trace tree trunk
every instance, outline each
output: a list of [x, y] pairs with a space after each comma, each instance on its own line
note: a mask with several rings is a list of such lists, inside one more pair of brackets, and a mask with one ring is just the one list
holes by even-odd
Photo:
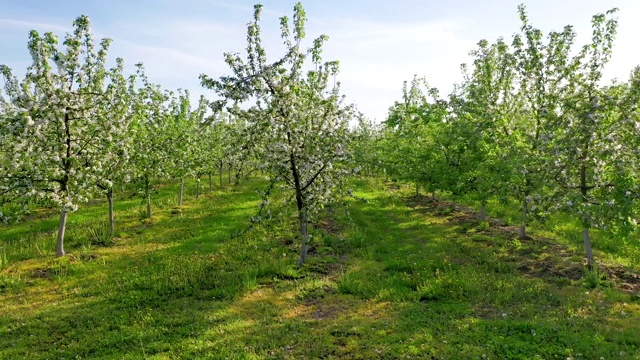
[[[69, 110], [68, 106], [65, 110], [64, 123], [66, 150], [66, 156], [63, 160], [64, 169], [64, 173], [62, 181], [60, 184], [60, 193], [66, 195], [68, 198], [69, 192], [68, 186], [70, 177], [72, 151], [71, 146], [72, 140], [71, 142], [70, 119]], [[65, 255], [64, 246], [64, 237], [66, 228], [67, 216], [67, 211], [63, 210], [61, 211], [56, 248], [56, 256], [61, 257]]]
[[115, 228], [114, 204], [113, 194], [113, 190], [111, 187], [107, 192], [107, 197], [109, 209], [109, 216], [110, 236], [113, 237]]
[[56, 254], [57, 257], [61, 257], [65, 255], [64, 244], [64, 237], [66, 228], [67, 216], [67, 212], [62, 210], [61, 214], [60, 219], [57, 239]]
[[591, 243], [590, 238], [589, 228], [584, 226], [583, 231], [583, 238], [587, 256], [587, 264], [590, 270], [592, 268], [594, 264], [594, 260]]
[[416, 183], [415, 186], [415, 192], [416, 192], [415, 194], [417, 197], [420, 193], [420, 187], [419, 183]]
[[[590, 238], [589, 229], [591, 225], [589, 219], [583, 214], [582, 224], [583, 222], [583, 237], [587, 258], [587, 264], [590, 270], [593, 268], [594, 262], [591, 243]], [[588, 202], [587, 197], [589, 189], [587, 185], [586, 176], [586, 165], [582, 164], [581, 168], [580, 181], [580, 187], [582, 198], [582, 202], [584, 203]]]
[[220, 165], [219, 170], [219, 184], [222, 189], [223, 186], [223, 167], [224, 166]]
[[212, 174], [210, 170], [208, 174], [209, 184], [209, 192], [212, 192], [213, 190], [213, 185]]
[[197, 179], [196, 195], [196, 199], [199, 199], [200, 193], [200, 184], [201, 180], [199, 175]]
[[[294, 154], [290, 152], [289, 156], [290, 168], [292, 172], [293, 181], [295, 189], [295, 194], [301, 233], [301, 246], [300, 257], [297, 263], [298, 268], [302, 266], [306, 260], [308, 249], [308, 226], [307, 207], [304, 202], [303, 189]], [[289, 132], [288, 135], [289, 143], [291, 143], [291, 136]], [[311, 184], [310, 182], [307, 186]]]
[[228, 172], [228, 184], [231, 185], [232, 179], [231, 181], [232, 173], [232, 168], [230, 165]]
[[182, 177], [181, 179], [180, 186], [178, 202], [178, 206], [182, 206], [183, 201], [184, 183], [184, 178]]
[[433, 189], [431, 192], [431, 200], [435, 200], [435, 192]]
[[486, 203], [488, 203], [484, 200], [481, 201], [480, 214], [480, 220], [482, 221], [486, 221]]
[[147, 178], [146, 184], [147, 212], [147, 218], [151, 218], [152, 216], [151, 201], [150, 184], [148, 179]]
[[301, 246], [300, 257], [297, 263], [297, 266], [300, 267], [305, 263], [307, 255], [308, 249], [308, 243], [307, 245], [308, 237], [308, 221], [306, 209], [304, 206], [303, 208], [299, 210], [299, 217], [301, 236]]
[[526, 221], [528, 209], [527, 199], [527, 195], [524, 195], [523, 198], [522, 204], [521, 225], [519, 231], [519, 239], [523, 240], [524, 239], [526, 238]]

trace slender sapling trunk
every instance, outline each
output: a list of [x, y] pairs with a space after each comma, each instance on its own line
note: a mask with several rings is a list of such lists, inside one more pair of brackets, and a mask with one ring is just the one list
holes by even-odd
[[[589, 231], [590, 226], [588, 220], [585, 218], [582, 219], [583, 225], [583, 237], [587, 258], [587, 264], [590, 270], [594, 264], [594, 260], [591, 243]], [[580, 186], [582, 198], [582, 202], [587, 203], [587, 196], [589, 189], [587, 185], [586, 176], [587, 168], [586, 170], [586, 165], [583, 164], [581, 167], [580, 180]]]
[[146, 181], [146, 186], [145, 190], [146, 194], [146, 200], [147, 214], [147, 218], [151, 218], [152, 217], [151, 198], [150, 187], [150, 183], [148, 179]]
[[301, 246], [300, 257], [297, 263], [297, 266], [300, 267], [305, 263], [307, 255], [308, 249], [308, 220], [307, 215], [306, 208], [303, 207], [302, 209], [299, 209], [299, 217], [301, 236]]
[[67, 212], [63, 210], [61, 213], [58, 231], [56, 251], [56, 255], [57, 257], [61, 257], [65, 255], [64, 244], [64, 237], [66, 228], [67, 216]]
[[482, 200], [481, 202], [480, 213], [480, 220], [482, 221], [486, 221], [486, 206], [487, 202], [486, 200]]
[[109, 209], [109, 219], [110, 233], [109, 233], [111, 237], [114, 235], [115, 225], [114, 207], [113, 190], [111, 187], [107, 192], [107, 197]]
[[184, 183], [184, 178], [182, 177], [181, 179], [180, 186], [178, 202], [178, 206], [182, 206], [183, 201]]
[[521, 224], [520, 226], [519, 233], [519, 239], [523, 240], [524, 239], [526, 238], [526, 220], [528, 211], [527, 196], [528, 195], [524, 194], [522, 202]]
[[590, 238], [589, 227], [584, 227], [583, 230], [583, 238], [586, 252], [587, 256], [587, 264], [590, 269], [592, 268], [594, 264], [594, 260], [591, 243]]
[[[298, 268], [302, 266], [306, 260], [308, 249], [308, 217], [306, 204], [304, 202], [303, 190], [300, 177], [296, 163], [294, 154], [292, 152], [289, 157], [290, 164], [295, 190], [295, 194], [301, 233], [301, 244], [300, 257], [297, 263]], [[288, 134], [288, 135], [290, 139], [290, 134]]]

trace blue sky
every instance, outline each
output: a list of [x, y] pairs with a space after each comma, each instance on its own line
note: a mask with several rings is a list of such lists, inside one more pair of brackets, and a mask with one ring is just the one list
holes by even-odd
[[[399, 98], [402, 82], [417, 74], [425, 77], [445, 95], [460, 78], [459, 64], [468, 61], [467, 54], [480, 39], [495, 40], [499, 35], [508, 39], [520, 28], [516, 8], [521, 1], [526, 4], [532, 24], [546, 31], [560, 29], [567, 24], [574, 25], [579, 34], [578, 45], [589, 40], [591, 15], [619, 6], [620, 27], [613, 58], [606, 72], [606, 78], [626, 78], [633, 66], [640, 64], [640, 54], [638, 50], [640, 2], [636, 0], [476, 0], [423, 1], [413, 0], [314, 0], [302, 2], [309, 18], [308, 31], [309, 38], [325, 33], [330, 39], [325, 48], [325, 59], [335, 59], [341, 62], [340, 79], [343, 91], [366, 115], [379, 121], [383, 120], [390, 105]], [[114, 40], [109, 57], [122, 57], [130, 65], [143, 61], [151, 80], [171, 89], [188, 88], [194, 96], [209, 93], [200, 87], [197, 77], [202, 72], [214, 77], [228, 72], [222, 56], [224, 51], [242, 51], [245, 46], [245, 25], [251, 18], [254, 1], [238, 0], [57, 0], [0, 0], [0, 63], [9, 65], [16, 74], [22, 74], [31, 61], [26, 46], [28, 30], [51, 31], [61, 36], [71, 29], [72, 21], [81, 14], [90, 16], [96, 37], [109, 37]], [[291, 16], [294, 0], [264, 0], [263, 28], [268, 54], [279, 55], [282, 44], [278, 38], [278, 18], [284, 15]]]

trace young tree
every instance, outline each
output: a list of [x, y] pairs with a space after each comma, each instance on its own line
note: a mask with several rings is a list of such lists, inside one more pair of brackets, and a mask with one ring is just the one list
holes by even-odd
[[108, 92], [104, 102], [106, 116], [102, 118], [100, 133], [108, 135], [99, 138], [96, 146], [100, 148], [103, 155], [102, 162], [102, 167], [95, 170], [102, 170], [97, 185], [107, 198], [110, 236], [113, 236], [115, 229], [114, 196], [114, 188], [117, 183], [123, 183], [130, 180], [132, 171], [129, 160], [133, 147], [132, 127], [134, 115], [132, 105], [136, 75], [125, 78], [123, 74], [124, 64], [121, 59], [117, 59], [117, 65], [110, 79], [113, 91]]
[[[562, 32], [551, 31], [548, 35], [548, 39], [545, 44], [543, 32], [530, 24], [525, 7], [521, 4], [517, 9], [522, 23], [521, 33], [514, 36], [513, 44], [518, 86], [517, 110], [507, 128], [511, 130], [512, 145], [510, 154], [513, 178], [511, 182], [516, 198], [520, 200], [522, 212], [520, 238], [526, 237], [526, 219], [531, 208], [537, 205], [548, 206], [541, 200], [547, 198], [546, 193], [552, 184], [548, 180], [551, 176], [546, 165], [554, 156], [549, 146], [562, 113], [561, 100], [566, 91], [570, 75], [577, 70], [575, 61], [570, 55], [576, 34], [571, 26], [565, 26]], [[535, 205], [534, 199], [539, 199]]]
[[198, 103], [198, 107], [190, 113], [194, 128], [192, 151], [193, 171], [196, 177], [197, 184], [196, 191], [196, 198], [199, 198], [201, 191], [201, 180], [202, 176], [209, 174], [209, 185], [210, 191], [212, 190], [211, 167], [208, 159], [210, 158], [215, 146], [209, 147], [207, 141], [211, 141], [208, 137], [212, 128], [206, 120], [206, 115], [208, 103], [205, 97], [201, 96]]
[[459, 157], [461, 166], [457, 168], [460, 191], [480, 201], [482, 220], [486, 215], [486, 204], [491, 196], [503, 196], [508, 192], [511, 170], [509, 161], [515, 160], [509, 154], [514, 147], [509, 122], [513, 114], [514, 102], [514, 73], [513, 58], [508, 46], [501, 38], [496, 43], [492, 44], [485, 40], [480, 41], [476, 50], [469, 52], [474, 59], [471, 72], [467, 74], [467, 66], [463, 64], [464, 82], [458, 88], [457, 93], [452, 94], [450, 103], [452, 115], [449, 119], [449, 135], [452, 141], [463, 141], [456, 147], [463, 149]]
[[[104, 177], [105, 147], [101, 145], [104, 138], [118, 138], [122, 129], [118, 124], [122, 119], [116, 114], [109, 114], [110, 107], [106, 105], [116, 98], [120, 90], [121, 66], [111, 70], [106, 67], [107, 53], [111, 40], [103, 39], [96, 51], [88, 17], [82, 16], [73, 21], [74, 31], [66, 35], [62, 49], [58, 49], [58, 39], [53, 33], [47, 33], [42, 36], [35, 30], [31, 31], [28, 44], [33, 60], [24, 80], [19, 84], [7, 68], [3, 68], [4, 81], [10, 84], [12, 94], [8, 102], [12, 116], [12, 128], [19, 130], [12, 147], [9, 172], [15, 176], [25, 176], [30, 195], [47, 198], [60, 208], [60, 219], [56, 251], [57, 256], [64, 256], [64, 237], [68, 213], [76, 210], [79, 202], [85, 201], [94, 191], [97, 183], [110, 181]], [[111, 121], [111, 126], [104, 125]]]
[[151, 84], [144, 74], [142, 65], [138, 63], [138, 75], [144, 85], [133, 95], [134, 122], [132, 126], [133, 146], [134, 150], [130, 159], [136, 182], [141, 188], [141, 192], [146, 203], [147, 217], [152, 217], [152, 207], [151, 196], [154, 189], [154, 182], [159, 178], [167, 178], [170, 162], [168, 149], [173, 145], [168, 134], [168, 115], [167, 103], [171, 97], [170, 93], [165, 92], [157, 85]]
[[201, 97], [199, 106], [194, 112], [191, 107], [191, 103], [188, 91], [179, 90], [177, 96], [171, 98], [169, 106], [169, 116], [166, 117], [166, 127], [168, 138], [171, 145], [167, 148], [169, 162], [168, 169], [173, 177], [180, 179], [180, 186], [178, 200], [178, 206], [182, 206], [183, 202], [185, 178], [196, 174], [198, 165], [197, 152], [198, 130], [204, 119], [206, 108], [205, 98]]
[[[20, 97], [20, 92], [19, 83], [11, 76], [11, 72], [9, 68], [5, 66], [0, 66], [0, 74], [7, 80], [4, 88], [7, 98], [3, 96], [2, 91], [0, 91], [0, 210], [4, 204], [10, 203], [23, 196], [25, 192], [28, 178], [25, 173], [30, 169], [26, 166], [22, 167], [19, 173], [11, 163], [12, 159], [12, 150], [17, 137], [20, 133], [24, 124], [19, 118], [26, 115], [28, 109], [17, 107], [15, 102], [10, 99]], [[9, 221], [9, 216], [0, 212], [0, 223], [5, 223]]]
[[261, 146], [260, 137], [250, 136], [250, 130], [247, 125], [251, 117], [258, 116], [262, 116], [253, 109], [243, 110], [235, 106], [232, 111], [226, 125], [225, 134], [227, 143], [225, 147], [225, 160], [228, 172], [228, 183], [232, 185], [232, 177], [234, 178], [233, 183], [237, 185], [244, 172], [248, 173], [254, 162], [255, 154], [253, 150]]
[[293, 30], [287, 17], [281, 18], [281, 33], [286, 53], [282, 58], [272, 63], [268, 63], [261, 39], [260, 18], [262, 6], [256, 4], [253, 21], [248, 25], [248, 43], [246, 60], [237, 55], [226, 53], [226, 61], [234, 73], [216, 80], [201, 74], [202, 84], [227, 100], [242, 103], [255, 99], [251, 116], [247, 118], [248, 135], [261, 146], [252, 148], [262, 163], [261, 168], [274, 176], [272, 180], [282, 182], [291, 193], [296, 202], [302, 244], [298, 265], [302, 266], [307, 256], [308, 226], [309, 220], [319, 208], [336, 197], [342, 190], [345, 177], [350, 172], [343, 166], [348, 155], [348, 122], [353, 112], [351, 107], [343, 105], [338, 83], [334, 80], [338, 72], [338, 62], [322, 62], [322, 45], [328, 38], [323, 35], [314, 40], [312, 47], [305, 51], [300, 48], [305, 35], [306, 15], [300, 3], [294, 5]]
[[437, 89], [429, 86], [426, 79], [415, 76], [410, 84], [406, 80], [403, 84], [403, 98], [401, 102], [396, 101], [389, 111], [389, 115], [384, 124], [390, 131], [386, 134], [392, 137], [385, 143], [390, 146], [385, 151], [389, 170], [397, 178], [414, 182], [416, 187], [416, 196], [419, 192], [420, 185], [424, 185], [434, 187], [438, 176], [434, 170], [435, 157], [437, 153], [434, 148], [435, 144], [433, 134], [436, 128], [442, 125], [446, 112], [446, 104], [441, 100]]
[[549, 163], [559, 187], [558, 198], [562, 206], [580, 219], [583, 229], [583, 239], [589, 267], [594, 264], [590, 235], [590, 228], [605, 227], [610, 229], [619, 224], [628, 230], [633, 209], [632, 200], [637, 197], [637, 166], [633, 165], [637, 161], [635, 144], [625, 142], [629, 137], [629, 133], [635, 130], [633, 121], [628, 120], [638, 106], [637, 90], [633, 89], [638, 80], [633, 76], [630, 82], [631, 86], [615, 85], [603, 87], [599, 84], [602, 78], [602, 72], [611, 55], [612, 47], [617, 28], [617, 21], [613, 16], [616, 8], [604, 14], [597, 14], [592, 19], [593, 33], [591, 43], [584, 46], [580, 54], [575, 57], [576, 71], [570, 72], [569, 83], [566, 94], [562, 100], [562, 114], [553, 135], [553, 160]]
[[231, 149], [233, 142], [229, 132], [230, 127], [231, 115], [227, 113], [223, 113], [224, 116], [218, 116], [212, 125], [213, 129], [213, 138], [208, 139], [211, 142], [215, 142], [215, 146], [211, 155], [219, 177], [219, 186], [223, 188], [223, 179], [225, 167], [230, 163], [231, 153]]
[[220, 157], [220, 153], [222, 148], [221, 135], [218, 131], [222, 128], [215, 123], [212, 117], [207, 117], [200, 127], [198, 142], [198, 148], [199, 176], [208, 175], [208, 188], [209, 192], [213, 192], [213, 175], [217, 169], [217, 161]]
[[365, 117], [363, 114], [359, 114], [357, 117], [358, 124], [351, 130], [351, 142], [352, 146], [351, 151], [355, 166], [360, 168], [359, 173], [365, 176], [371, 176], [380, 175], [384, 169], [382, 160], [384, 155], [381, 144], [382, 131], [381, 127]]

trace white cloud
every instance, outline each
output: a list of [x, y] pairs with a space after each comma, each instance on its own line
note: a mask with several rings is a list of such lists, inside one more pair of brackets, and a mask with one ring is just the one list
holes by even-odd
[[341, 73], [340, 78], [344, 91], [366, 115], [380, 121], [384, 120], [387, 111], [394, 101], [400, 98], [400, 89], [404, 80], [410, 80], [414, 74], [425, 76], [432, 86], [437, 86], [444, 95], [451, 90], [452, 84], [460, 77], [459, 65], [466, 60], [468, 51], [473, 48], [474, 42], [460, 36], [464, 33], [463, 22], [459, 19], [446, 19], [435, 22], [413, 23], [388, 23], [376, 21], [354, 21], [344, 19], [314, 24], [313, 29], [319, 28], [330, 29], [330, 39], [326, 46], [325, 58], [339, 60], [341, 64]]
[[[328, 33], [330, 38], [325, 47], [324, 59], [339, 60], [341, 64], [341, 72], [338, 79], [342, 84], [344, 93], [369, 117], [383, 120], [390, 105], [399, 98], [402, 81], [411, 79], [414, 74], [423, 75], [445, 94], [449, 91], [454, 80], [459, 77], [459, 64], [465, 60], [467, 52], [473, 47], [473, 43], [459, 35], [464, 31], [460, 18], [421, 23], [388, 23], [376, 21], [356, 21], [349, 19], [319, 19], [309, 23], [307, 44], [311, 43], [311, 38], [322, 33]], [[229, 73], [228, 68], [223, 59], [223, 52], [244, 51], [246, 24], [214, 23], [181, 20], [166, 24], [157, 31], [137, 34], [142, 37], [134, 43], [123, 39], [124, 35], [114, 36], [113, 54], [134, 62], [143, 61], [151, 79], [171, 80], [166, 86], [199, 87], [198, 74], [205, 73], [214, 77]], [[269, 55], [278, 55], [283, 51], [277, 24], [265, 22], [263, 41]], [[162, 44], [162, 46], [142, 45], [148, 43]]]
[[0, 18], [0, 28], [8, 28], [20, 30], [30, 30], [34, 29], [40, 31], [62, 32], [63, 33], [68, 32], [70, 28], [54, 24], [44, 22], [10, 19]]
[[[351, 14], [346, 12], [341, 16], [309, 14], [308, 40], [322, 33], [329, 35], [324, 56], [327, 60], [339, 60], [341, 64], [340, 82], [344, 93], [367, 115], [380, 121], [385, 118], [388, 107], [399, 98], [402, 81], [411, 79], [414, 74], [424, 76], [446, 96], [454, 83], [461, 79], [459, 65], [469, 59], [467, 54], [482, 37], [493, 41], [498, 34], [509, 39], [519, 26], [515, 8], [517, 0], [505, 0], [502, 4], [474, 3], [477, 7], [455, 10], [410, 21], [392, 22], [379, 15], [377, 20], [364, 13]], [[247, 1], [213, 0], [201, 0], [221, 14], [210, 20], [195, 20], [196, 15], [175, 17], [163, 20], [142, 17], [137, 22], [117, 23], [95, 28], [97, 37], [108, 36], [115, 39], [109, 55], [123, 57], [128, 64], [143, 62], [151, 80], [168, 88], [187, 87], [196, 95], [206, 91], [199, 86], [198, 75], [202, 73], [215, 77], [230, 73], [223, 59], [223, 52], [243, 52], [246, 45], [246, 23], [250, 21], [253, 8]], [[575, 9], [575, 4], [542, 1], [530, 4], [531, 22], [545, 31], [559, 29], [566, 23], [574, 23], [580, 35], [578, 45], [587, 41], [590, 33], [588, 16], [602, 7], [600, 1], [592, 0], [579, 9], [579, 14], [568, 12], [568, 8]], [[622, 9], [620, 16], [620, 33], [611, 63], [606, 72], [607, 76], [625, 79], [631, 69], [640, 59], [636, 56], [635, 43], [639, 32], [634, 19], [640, 11], [640, 6], [629, 0], [616, 0]], [[277, 17], [292, 14], [282, 2], [265, 5], [262, 27], [264, 44], [269, 56], [278, 56], [283, 50]], [[0, 18], [0, 29], [52, 31], [62, 36], [69, 28], [36, 19], [25, 18], [16, 20]], [[559, 11], [549, 13], [552, 6]]]
[[161, 47], [145, 45], [124, 41], [119, 41], [119, 46], [122, 47], [127, 55], [125, 59], [137, 62], [144, 62], [148, 70], [158, 73], [171, 74], [179, 74], [185, 71], [191, 72], [194, 71], [206, 71], [210, 64], [209, 59], [196, 55], [181, 51], [171, 46]]

